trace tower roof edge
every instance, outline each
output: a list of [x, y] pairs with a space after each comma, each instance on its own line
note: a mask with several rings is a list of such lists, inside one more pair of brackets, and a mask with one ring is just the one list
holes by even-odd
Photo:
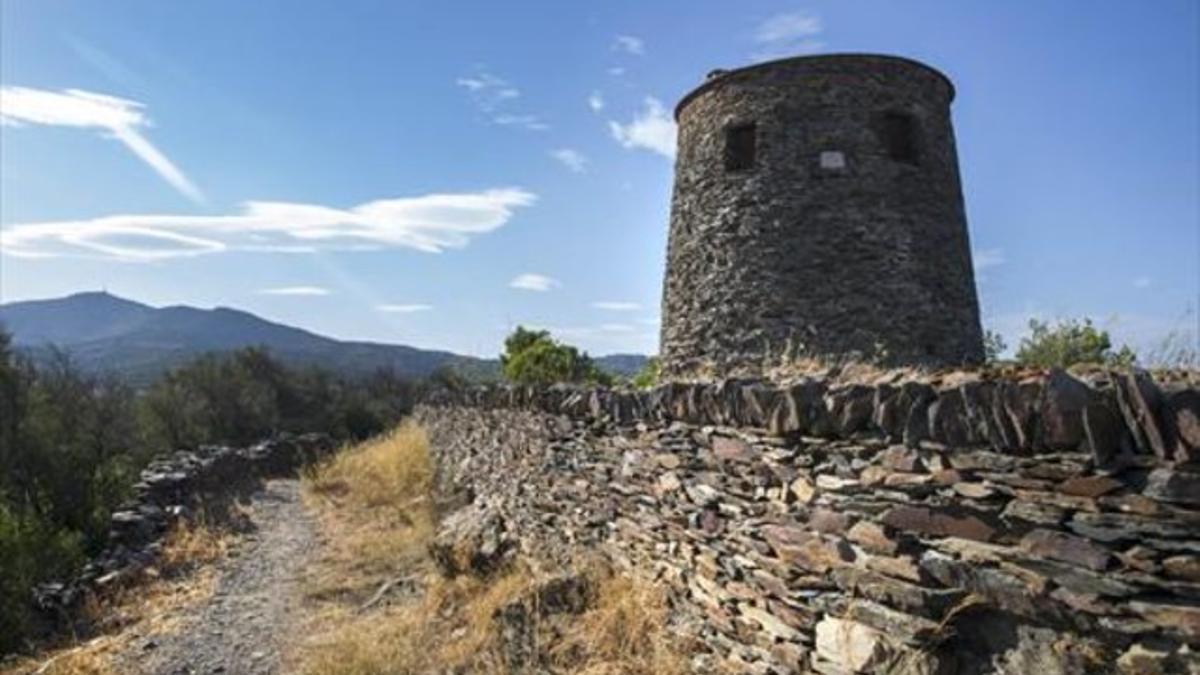
[[828, 61], [846, 61], [866, 59], [873, 59], [899, 62], [915, 66], [930, 72], [945, 82], [949, 93], [949, 100], [953, 101], [956, 91], [952, 81], [945, 73], [921, 61], [908, 57], [876, 53], [845, 52], [841, 53], [802, 55], [769, 60], [733, 69], [717, 69], [710, 72], [706, 80], [683, 96], [674, 108], [674, 118], [677, 122], [683, 109], [700, 94], [720, 84], [747, 73], [800, 63]]

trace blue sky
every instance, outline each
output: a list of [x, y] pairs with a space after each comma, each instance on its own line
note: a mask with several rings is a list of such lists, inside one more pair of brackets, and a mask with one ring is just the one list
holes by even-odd
[[798, 53], [864, 51], [909, 55], [947, 72], [959, 89], [953, 109], [985, 325], [1016, 340], [1029, 317], [1093, 316], [1121, 339], [1148, 349], [1170, 331], [1196, 333], [1200, 277], [1200, 5], [1192, 0], [1146, 2], [443, 2], [439, 3], [232, 1], [194, 3], [3, 0], [0, 4], [0, 81], [5, 125], [0, 126], [0, 299], [6, 302], [101, 288], [152, 304], [227, 305], [333, 336], [404, 343], [490, 356], [515, 323], [544, 326], [594, 352], [655, 351], [672, 168], [670, 109], [708, 70]]

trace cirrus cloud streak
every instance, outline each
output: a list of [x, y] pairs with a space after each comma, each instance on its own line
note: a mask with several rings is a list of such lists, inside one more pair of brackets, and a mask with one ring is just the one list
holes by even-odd
[[307, 296], [311, 297], [326, 296], [330, 295], [330, 291], [326, 288], [313, 286], [290, 286], [288, 287], [266, 288], [258, 290], [256, 293], [262, 295], [287, 296]]
[[420, 303], [408, 304], [394, 304], [387, 303], [376, 305], [376, 310], [385, 313], [413, 313], [427, 311], [434, 309], [432, 305]]
[[77, 89], [69, 89], [59, 92], [14, 86], [0, 88], [0, 123], [9, 126], [19, 127], [27, 125], [58, 126], [101, 130], [121, 142], [176, 190], [194, 202], [204, 203], [204, 196], [185, 174], [137, 129], [150, 125], [143, 112], [145, 106], [138, 102]]
[[0, 252], [16, 257], [39, 258], [71, 256], [146, 262], [232, 251], [287, 252], [299, 253], [326, 250], [373, 250], [389, 248], [408, 248], [431, 253], [465, 246], [473, 237], [498, 229], [511, 219], [515, 209], [533, 204], [537, 196], [520, 188], [505, 188], [465, 193], [435, 193], [421, 196], [378, 200], [343, 209], [308, 203], [247, 201], [238, 214], [226, 215], [114, 215], [89, 219], [13, 224], [0, 229]]

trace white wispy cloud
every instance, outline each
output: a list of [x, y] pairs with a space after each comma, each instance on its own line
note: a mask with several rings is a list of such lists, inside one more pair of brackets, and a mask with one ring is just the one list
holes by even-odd
[[561, 285], [559, 281], [550, 277], [534, 273], [524, 273], [519, 275], [510, 281], [509, 286], [516, 289], [543, 292], [550, 290]]
[[627, 35], [619, 35], [614, 38], [613, 49], [617, 51], [621, 51], [630, 54], [639, 56], [645, 54], [645, 47], [644, 40], [635, 36]]
[[376, 305], [375, 309], [380, 312], [389, 313], [413, 313], [432, 310], [434, 306], [427, 304], [416, 303], [412, 304], [382, 304]]
[[291, 286], [287, 287], [266, 288], [258, 290], [257, 293], [263, 295], [288, 296], [327, 296], [332, 293], [326, 288], [313, 286]]
[[470, 92], [481, 107], [486, 110], [493, 110], [502, 103], [520, 97], [520, 91], [505, 80], [482, 70], [475, 75], [457, 78], [456, 84]]
[[378, 200], [343, 209], [314, 204], [282, 202], [246, 202], [239, 213], [228, 215], [115, 215], [88, 219], [15, 224], [0, 229], [0, 253], [28, 258], [77, 256], [145, 262], [229, 251], [311, 252], [324, 249], [349, 250], [408, 248], [434, 253], [466, 245], [472, 237], [495, 230], [509, 221], [517, 208], [532, 205], [537, 196], [517, 187], [465, 193], [437, 193], [414, 197]]
[[534, 131], [545, 131], [551, 127], [536, 115], [528, 114], [501, 114], [491, 118], [494, 123], [501, 126], [514, 126], [523, 128]]
[[599, 91], [594, 91], [589, 96], [587, 100], [588, 107], [594, 112], [599, 112], [605, 108], [605, 101], [602, 95]]
[[1148, 288], [1152, 285], [1152, 280], [1148, 277], [1143, 276], [1134, 279], [1132, 283], [1135, 288], [1143, 289]]
[[592, 307], [599, 309], [611, 311], [636, 311], [641, 309], [641, 305], [637, 303], [618, 301], [598, 301], [592, 303]]
[[599, 326], [600, 330], [605, 332], [614, 333], [629, 333], [634, 332], [638, 329], [633, 325], [620, 323], [606, 323]]
[[609, 75], [616, 77], [621, 77], [626, 73], [626, 69], [624, 67], [616, 66], [614, 67], [610, 67], [607, 71]]
[[658, 99], [648, 96], [644, 101], [644, 108], [627, 124], [622, 124], [616, 121], [610, 121], [609, 125], [612, 136], [625, 148], [638, 148], [650, 150], [671, 159], [675, 156], [676, 126], [670, 114]]
[[817, 38], [825, 29], [819, 16], [806, 12], [788, 12], [771, 16], [762, 22], [755, 30], [753, 38], [760, 49], [751, 57], [756, 60], [764, 60], [817, 51], [824, 47], [824, 43]]
[[550, 156], [568, 168], [571, 172], [580, 173], [586, 171], [588, 160], [583, 154], [576, 150], [569, 148], [561, 148], [549, 152]]
[[1003, 249], [999, 248], [990, 248], [986, 249], [975, 250], [972, 255], [974, 269], [977, 273], [987, 269], [999, 266], [1006, 262], [1006, 258]]
[[169, 184], [186, 197], [197, 203], [203, 203], [204, 195], [181, 170], [138, 130], [151, 125], [144, 113], [145, 106], [138, 102], [102, 94], [75, 89], [52, 91], [23, 87], [0, 87], [0, 123], [11, 126], [37, 125], [70, 127], [97, 130], [121, 142]]
[[517, 101], [521, 96], [520, 90], [505, 79], [482, 69], [471, 75], [457, 78], [455, 84], [465, 89], [479, 110], [496, 125], [519, 127], [536, 131], [546, 130], [550, 127], [539, 116], [524, 112], [515, 112], [511, 110], [513, 102]]

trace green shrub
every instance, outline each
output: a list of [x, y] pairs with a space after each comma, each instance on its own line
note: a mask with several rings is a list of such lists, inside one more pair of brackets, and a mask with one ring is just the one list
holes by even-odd
[[21, 647], [22, 638], [30, 632], [34, 618], [32, 614], [32, 590], [35, 584], [68, 576], [83, 560], [83, 542], [80, 533], [54, 527], [46, 520], [31, 514], [19, 514], [14, 512], [0, 500], [0, 654], [9, 653]]
[[632, 383], [635, 387], [644, 389], [653, 387], [657, 385], [659, 381], [661, 372], [660, 362], [658, 357], [651, 357], [637, 374], [633, 376]]
[[1081, 321], [1073, 319], [1059, 320], [1053, 325], [1033, 319], [1029, 321], [1030, 335], [1022, 339], [1016, 354], [1016, 360], [1023, 365], [1039, 367], [1066, 367], [1078, 364], [1103, 364], [1119, 366], [1132, 365], [1136, 360], [1136, 355], [1127, 345], [1114, 352], [1109, 334], [1095, 327], [1090, 319], [1085, 318]]
[[503, 372], [506, 378], [515, 383], [545, 385], [561, 382], [611, 384], [611, 376], [600, 370], [585, 352], [581, 353], [575, 347], [555, 341], [547, 331], [531, 330], [519, 326], [505, 339], [505, 351], [500, 357]]

